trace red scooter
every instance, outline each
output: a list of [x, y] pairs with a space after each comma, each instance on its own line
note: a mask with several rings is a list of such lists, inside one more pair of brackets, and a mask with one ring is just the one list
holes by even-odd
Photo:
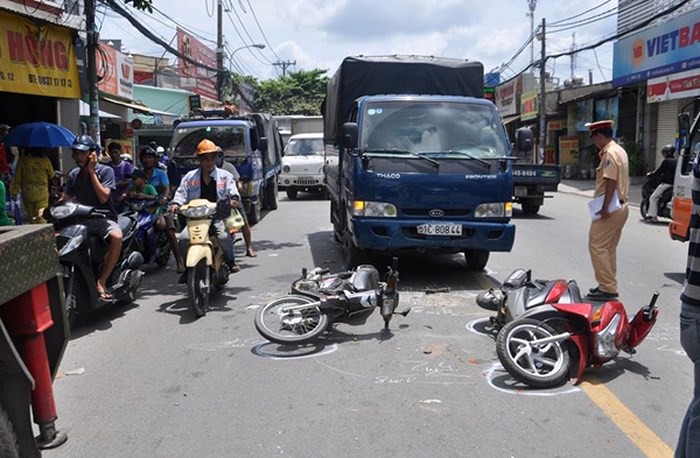
[[[559, 386], [569, 379], [575, 384], [579, 382], [585, 369], [590, 366], [598, 367], [616, 357], [621, 350], [632, 354], [654, 326], [658, 312], [656, 304], [659, 293], [655, 291], [649, 304], [642, 307], [630, 322], [623, 304], [616, 299], [597, 306], [581, 301], [578, 288], [572, 280], [556, 280], [540, 284], [538, 294], [529, 293], [519, 295], [521, 301], [528, 302], [542, 296], [545, 300], [532, 307], [519, 308], [525, 312], [503, 326], [496, 338], [498, 357], [505, 369], [516, 379], [534, 388], [548, 388]], [[524, 283], [521, 288], [533, 288]], [[560, 301], [564, 295], [566, 300]]]

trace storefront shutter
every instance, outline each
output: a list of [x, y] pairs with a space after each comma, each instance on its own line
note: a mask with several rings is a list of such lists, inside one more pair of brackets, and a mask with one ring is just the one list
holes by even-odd
[[663, 161], [663, 157], [661, 153], [661, 148], [668, 144], [675, 145], [677, 130], [678, 100], [669, 100], [671, 101], [660, 102], [658, 108], [658, 114], [656, 136], [655, 165], [648, 167], [655, 169]]

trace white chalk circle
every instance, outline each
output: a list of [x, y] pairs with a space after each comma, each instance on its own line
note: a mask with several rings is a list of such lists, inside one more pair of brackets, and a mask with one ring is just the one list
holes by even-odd
[[251, 352], [257, 356], [278, 360], [293, 360], [309, 358], [314, 358], [334, 353], [338, 348], [338, 344], [320, 345], [292, 346], [285, 346], [271, 342], [266, 342], [252, 347]]
[[548, 397], [568, 394], [580, 392], [580, 388], [569, 385], [564, 385], [558, 388], [544, 389], [533, 388], [517, 381], [507, 372], [499, 362], [494, 362], [492, 366], [483, 372], [484, 377], [489, 385], [498, 391], [509, 394], [529, 396], [544, 396]]

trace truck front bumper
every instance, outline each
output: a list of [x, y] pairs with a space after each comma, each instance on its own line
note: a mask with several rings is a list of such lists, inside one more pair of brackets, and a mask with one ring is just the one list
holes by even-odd
[[511, 250], [514, 242], [515, 228], [514, 224], [486, 221], [440, 221], [440, 223], [462, 224], [462, 235], [458, 236], [429, 235], [419, 234], [417, 230], [418, 225], [436, 223], [436, 220], [400, 220], [392, 218], [352, 218], [352, 225], [354, 234], [353, 239], [356, 246], [363, 249], [388, 253], [411, 252], [455, 253], [470, 249], [480, 249], [488, 251], [507, 252]]

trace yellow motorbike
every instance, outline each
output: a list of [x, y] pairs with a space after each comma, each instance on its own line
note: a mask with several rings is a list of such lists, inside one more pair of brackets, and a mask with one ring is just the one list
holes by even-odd
[[228, 280], [230, 272], [225, 260], [225, 254], [216, 234], [216, 229], [213, 223], [214, 219], [217, 214], [217, 204], [204, 199], [196, 199], [180, 207], [179, 212], [186, 220], [187, 229], [189, 234], [189, 245], [187, 249], [185, 260], [187, 279], [187, 287], [190, 300], [190, 307], [196, 318], [205, 315], [209, 307], [209, 299], [213, 289], [219, 291], [223, 289]]

